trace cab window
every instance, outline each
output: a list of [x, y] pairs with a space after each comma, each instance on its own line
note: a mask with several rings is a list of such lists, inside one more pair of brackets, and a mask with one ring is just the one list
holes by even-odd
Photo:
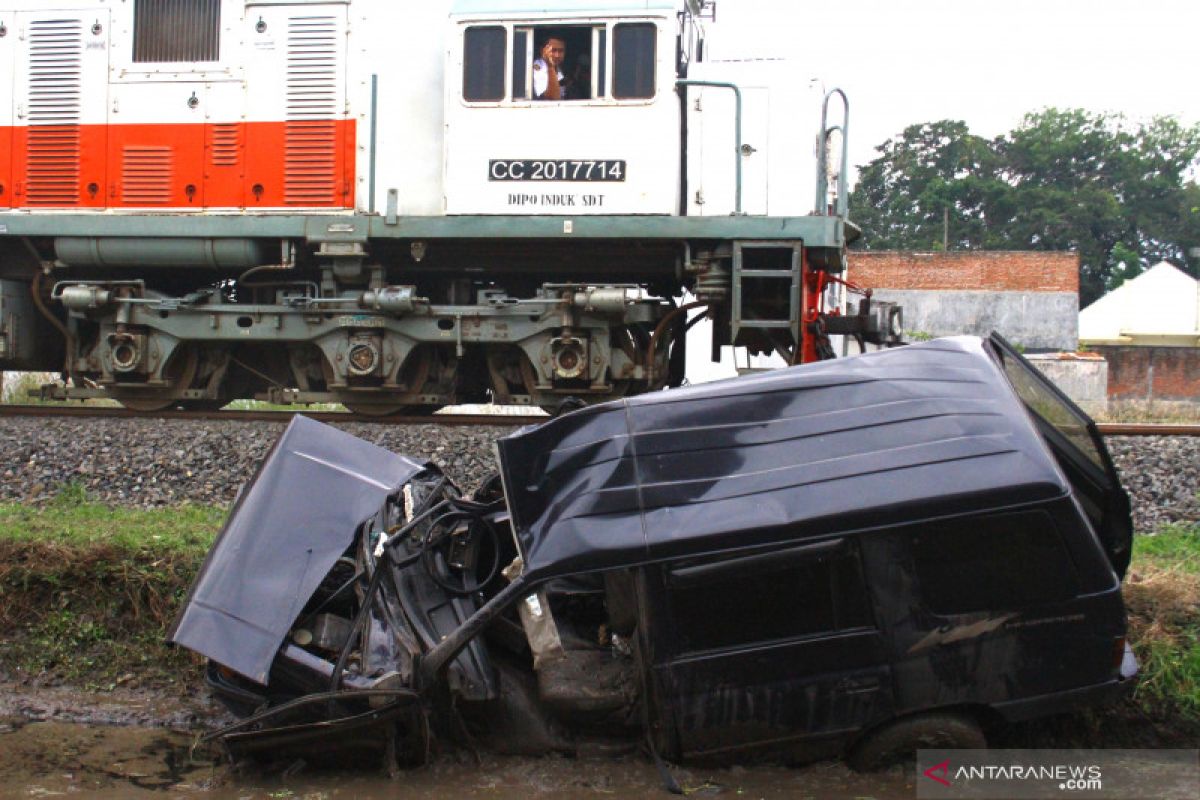
[[[594, 26], [540, 26], [531, 28], [516, 28], [513, 37], [527, 37], [526, 41], [533, 45], [525, 59], [530, 63], [529, 80], [527, 84], [517, 84], [515, 78], [519, 53], [514, 47], [514, 76], [513, 93], [514, 99], [529, 98], [536, 100], [588, 100], [599, 94], [594, 85], [593, 56], [598, 29]], [[557, 69], [551, 69], [551, 64], [555, 64]]]
[[615, 25], [613, 35], [613, 96], [617, 99], [646, 99], [655, 95], [655, 76], [656, 46], [655, 25], [647, 23], [624, 23]]
[[611, 26], [604, 24], [572, 25], [518, 25], [511, 27], [495, 25], [468, 26], [464, 32], [463, 99], [469, 102], [532, 101], [577, 101], [604, 98], [645, 100], [655, 95], [656, 26], [651, 23], [619, 23]]
[[500, 26], [477, 26], [467, 28], [464, 39], [463, 94], [465, 99], [471, 101], [501, 101], [505, 95], [504, 67], [507, 53], [507, 30]]

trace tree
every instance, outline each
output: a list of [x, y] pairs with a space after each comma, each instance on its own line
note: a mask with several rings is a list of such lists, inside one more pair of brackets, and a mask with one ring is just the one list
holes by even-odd
[[1077, 250], [1081, 256], [1080, 301], [1084, 305], [1162, 258], [1186, 266], [1189, 249], [1200, 245], [1200, 189], [1190, 177], [1200, 154], [1200, 126], [1188, 127], [1167, 116], [1134, 126], [1119, 115], [1048, 109], [1028, 115], [1014, 131], [991, 142], [971, 134], [964, 123], [947, 121], [908, 127], [898, 140], [889, 140], [876, 149], [881, 155], [863, 168], [850, 202], [852, 217], [863, 226], [865, 248], [931, 248], [940, 243], [943, 211], [948, 209], [949, 246], [958, 249], [1012, 249]]
[[889, 140], [876, 149], [883, 155], [861, 169], [858, 183], [850, 198], [850, 217], [870, 233], [863, 244], [872, 249], [936, 249], [942, 245], [947, 210], [952, 217], [952, 247], [965, 248], [987, 246], [990, 239], [986, 211], [991, 195], [998, 189], [994, 176], [998, 165], [992, 143], [970, 133], [965, 123], [951, 120], [908, 126], [896, 140]]

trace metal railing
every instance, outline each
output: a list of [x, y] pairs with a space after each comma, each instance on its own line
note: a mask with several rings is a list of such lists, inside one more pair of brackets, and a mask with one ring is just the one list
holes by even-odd
[[[837, 200], [834, 212], [837, 216], [846, 217], [848, 209], [847, 183], [848, 163], [848, 143], [849, 105], [847, 96], [840, 88], [834, 88], [825, 95], [822, 106], [821, 125], [819, 136], [815, 211], [820, 214], [828, 213], [828, 191], [829, 173], [828, 164], [829, 136], [835, 131], [840, 131], [842, 136], [841, 151], [841, 164], [837, 178]], [[828, 124], [828, 111], [830, 99], [835, 95], [841, 98], [843, 106], [843, 119], [841, 125], [830, 128]]]

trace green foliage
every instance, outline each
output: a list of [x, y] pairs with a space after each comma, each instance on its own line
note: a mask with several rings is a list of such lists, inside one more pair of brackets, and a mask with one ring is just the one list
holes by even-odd
[[209, 506], [187, 505], [158, 509], [118, 508], [89, 501], [81, 484], [67, 484], [47, 507], [40, 508], [14, 503], [0, 503], [0, 541], [29, 541], [70, 546], [97, 545], [111, 546], [130, 552], [204, 554], [211, 544], [227, 513], [225, 509]]
[[1153, 535], [1135, 537], [1133, 560], [1124, 589], [1130, 621], [1130, 638], [1140, 663], [1140, 671], [1135, 697], [1143, 708], [1153, 716], [1178, 716], [1195, 724], [1200, 723], [1200, 619], [1195, 612], [1200, 606], [1200, 524], [1165, 526]]
[[54, 377], [51, 373], [35, 372], [7, 372], [4, 376], [0, 393], [0, 402], [19, 405], [32, 405], [49, 404], [49, 401], [41, 400], [40, 391], [42, 385], [53, 382]]
[[[1133, 551], [1135, 561], [1139, 566], [1152, 565], [1163, 568], [1169, 568], [1193, 575], [1200, 575], [1200, 525], [1169, 524], [1162, 527], [1153, 535], [1142, 535], [1135, 537]], [[1200, 617], [1196, 621], [1200, 626]]]
[[971, 134], [964, 122], [947, 120], [914, 125], [876, 148], [880, 156], [861, 169], [859, 182], [850, 198], [850, 215], [865, 229], [861, 246], [870, 249], [938, 249], [946, 229], [950, 249], [1077, 250], [1081, 255], [1080, 298], [1083, 306], [1160, 259], [1186, 265], [1188, 248], [1200, 245], [1200, 190], [1192, 176], [1200, 150], [1200, 126], [1185, 126], [1169, 116], [1134, 125], [1118, 115], [1049, 108], [1026, 116], [1022, 124], [1005, 136], [990, 141]]
[[196, 506], [145, 510], [112, 508], [88, 501], [81, 485], [68, 485], [50, 504], [39, 508], [0, 503], [0, 598], [0, 674], [12, 677], [36, 677], [70, 681], [90, 688], [108, 688], [130, 679], [162, 685], [194, 686], [199, 680], [199, 659], [183, 650], [166, 648], [162, 639], [225, 515], [224, 509]]

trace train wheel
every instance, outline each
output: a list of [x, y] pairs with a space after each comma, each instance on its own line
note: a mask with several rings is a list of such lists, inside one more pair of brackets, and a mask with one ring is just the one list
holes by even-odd
[[169, 408], [173, 406], [187, 407], [187, 402], [178, 396], [191, 385], [197, 373], [200, 359], [196, 348], [184, 345], [181, 352], [174, 354], [162, 373], [169, 382], [167, 389], [152, 392], [142, 391], [133, 392], [117, 390], [110, 393], [123, 407], [140, 412], [153, 412]]
[[174, 398], [163, 398], [157, 395], [134, 397], [123, 396], [115, 398], [124, 408], [139, 412], [153, 412], [169, 408], [178, 401]]
[[[362, 416], [377, 417], [384, 417], [402, 414], [421, 416], [431, 414], [440, 408], [434, 405], [412, 405], [396, 402], [386, 402], [387, 395], [380, 391], [373, 401], [370, 395], [364, 395], [363, 401], [343, 401], [342, 404], [351, 412]], [[419, 392], [425, 387], [433, 370], [434, 354], [430, 349], [421, 347], [416, 349], [402, 365], [401, 381], [411, 393]]]

